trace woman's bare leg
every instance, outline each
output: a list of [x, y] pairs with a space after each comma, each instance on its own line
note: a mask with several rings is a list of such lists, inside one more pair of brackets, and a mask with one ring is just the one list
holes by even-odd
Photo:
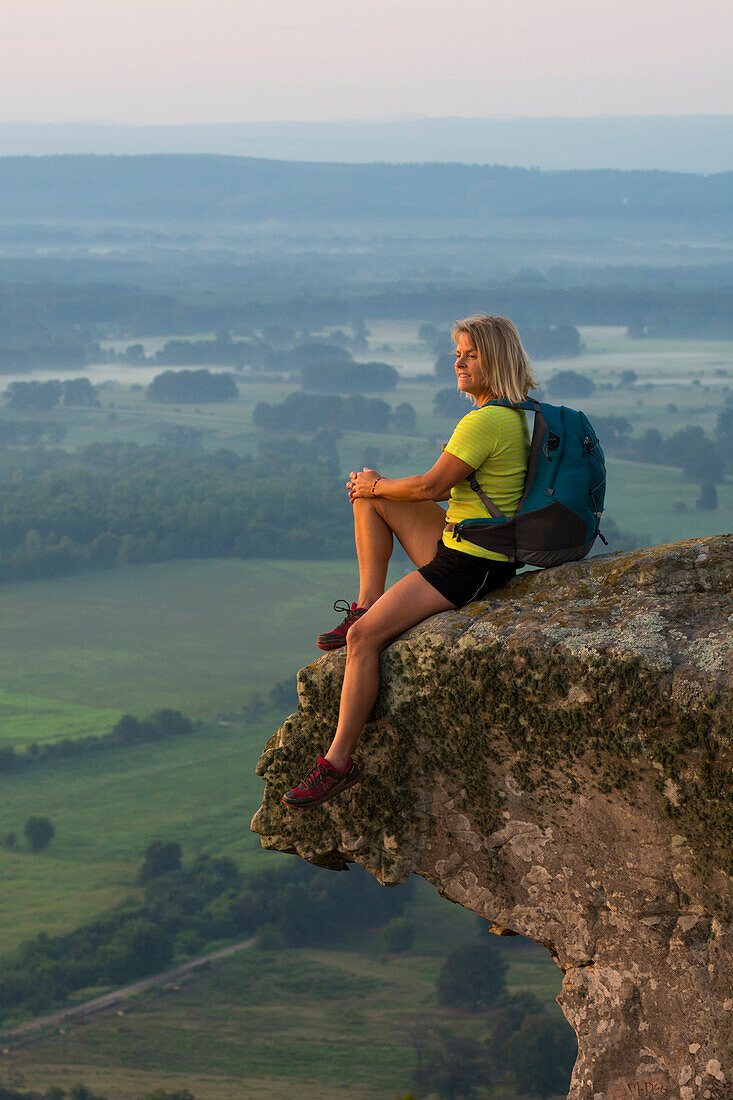
[[393, 501], [382, 498], [357, 498], [353, 503], [355, 539], [359, 569], [360, 586], [357, 607], [369, 608], [384, 594], [388, 565], [393, 548], [393, 536], [397, 537], [406, 553], [418, 568], [430, 561], [435, 555], [436, 544], [441, 535], [445, 522], [445, 512], [435, 501], [411, 502]]
[[[341, 698], [338, 727], [325, 757], [337, 770], [344, 770], [348, 767], [349, 759], [376, 700], [379, 687], [379, 654], [393, 638], [415, 624], [438, 612], [455, 607], [419, 574], [415, 572], [400, 580], [378, 599], [363, 616], [352, 625], [347, 636], [347, 658]], [[432, 551], [428, 560], [435, 555]]]

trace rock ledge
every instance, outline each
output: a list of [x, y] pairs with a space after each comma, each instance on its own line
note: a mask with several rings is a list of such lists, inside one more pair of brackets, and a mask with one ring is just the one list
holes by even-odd
[[579, 1050], [568, 1100], [673, 1100], [731, 1100], [733, 1039], [731, 733], [733, 714], [733, 536], [725, 535], [603, 557], [517, 578], [486, 601], [434, 617], [398, 638], [383, 654], [381, 693], [358, 750], [365, 781], [344, 796], [303, 815], [288, 813], [279, 801], [329, 743], [337, 711], [345, 654], [327, 655], [299, 673], [299, 709], [269, 741], [257, 770], [267, 781], [263, 804], [251, 824], [265, 845], [336, 870], [356, 861], [388, 886], [420, 873], [443, 895], [491, 920], [495, 932], [514, 931], [545, 945], [565, 975], [559, 1003], [578, 1036]]

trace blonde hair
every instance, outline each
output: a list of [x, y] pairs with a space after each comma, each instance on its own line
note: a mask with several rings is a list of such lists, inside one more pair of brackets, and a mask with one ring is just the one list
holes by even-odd
[[477, 351], [478, 359], [478, 374], [493, 397], [519, 403], [525, 399], [529, 390], [538, 388], [531, 370], [530, 362], [514, 324], [506, 318], [489, 316], [474, 316], [455, 322], [451, 334], [452, 338], [456, 343], [460, 335], [465, 335]]

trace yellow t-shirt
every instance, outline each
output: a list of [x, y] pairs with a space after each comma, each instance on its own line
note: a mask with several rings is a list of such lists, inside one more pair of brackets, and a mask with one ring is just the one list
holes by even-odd
[[[460, 420], [445, 448], [450, 453], [470, 465], [476, 472], [477, 481], [490, 500], [506, 515], [515, 515], [523, 490], [527, 471], [530, 442], [527, 421], [523, 411], [500, 406], [489, 405], [472, 410]], [[465, 479], [452, 488], [447, 513], [447, 522], [456, 523], [469, 518], [488, 518], [487, 509]], [[478, 546], [465, 540], [457, 541], [452, 534], [444, 532], [442, 539], [446, 546], [477, 557], [506, 562], [507, 556]]]

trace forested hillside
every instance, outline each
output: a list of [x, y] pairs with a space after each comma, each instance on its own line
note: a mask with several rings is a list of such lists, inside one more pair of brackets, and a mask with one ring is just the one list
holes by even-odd
[[686, 217], [708, 222], [730, 216], [733, 172], [702, 176], [689, 173], [612, 171], [543, 172], [531, 169], [459, 164], [315, 164], [247, 158], [185, 155], [159, 155], [128, 157], [71, 155], [52, 157], [0, 157], [0, 204], [6, 218], [142, 218], [168, 221], [195, 218], [242, 221], [272, 217], [294, 220], [302, 218], [454, 217], [530, 215], [550, 218], [580, 216], [637, 222], [650, 219]]

